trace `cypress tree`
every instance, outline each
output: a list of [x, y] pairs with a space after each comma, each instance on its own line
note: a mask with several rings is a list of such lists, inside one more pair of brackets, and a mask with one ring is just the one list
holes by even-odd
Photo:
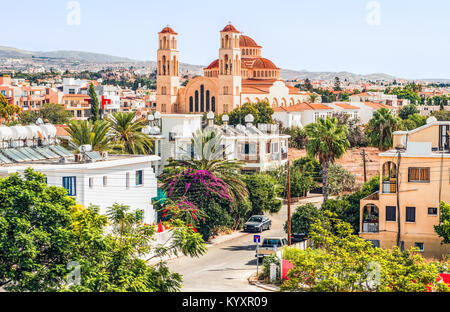
[[93, 84], [92, 82], [89, 88], [89, 95], [91, 99], [91, 120], [94, 122], [100, 119], [100, 111], [99, 113], [100, 108], [99, 101]]

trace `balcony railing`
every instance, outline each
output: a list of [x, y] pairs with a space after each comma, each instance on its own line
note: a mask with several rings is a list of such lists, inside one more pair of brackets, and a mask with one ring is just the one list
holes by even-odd
[[379, 231], [378, 223], [368, 222], [363, 222], [363, 229], [362, 227], [363, 232], [368, 233], [378, 233]]
[[383, 193], [388, 194], [396, 193], [396, 182], [388, 181], [383, 181], [382, 183], [382, 187]]

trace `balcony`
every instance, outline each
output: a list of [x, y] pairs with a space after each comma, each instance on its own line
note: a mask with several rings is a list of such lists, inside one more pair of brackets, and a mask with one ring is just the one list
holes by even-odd
[[396, 182], [394, 181], [383, 181], [382, 184], [382, 192], [385, 194], [392, 194], [396, 193]]
[[362, 231], [365, 233], [378, 233], [379, 231], [379, 223], [377, 222], [363, 222]]

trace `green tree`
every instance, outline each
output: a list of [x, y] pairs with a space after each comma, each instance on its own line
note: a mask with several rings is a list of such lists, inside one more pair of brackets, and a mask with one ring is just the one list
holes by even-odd
[[369, 143], [373, 146], [378, 147], [382, 151], [389, 149], [393, 144], [393, 132], [397, 130], [398, 124], [398, 118], [392, 114], [390, 110], [386, 108], [382, 108], [374, 112], [372, 119], [370, 120], [366, 129], [366, 133]]
[[402, 107], [399, 112], [399, 117], [404, 120], [407, 119], [408, 119], [409, 116], [413, 114], [418, 114], [419, 112], [419, 111], [416, 105], [412, 104], [410, 104]]
[[323, 169], [322, 172], [322, 179], [324, 202], [328, 199], [329, 189], [328, 173], [329, 167], [334, 161], [342, 156], [346, 151], [350, 144], [347, 138], [348, 130], [346, 126], [338, 125], [337, 118], [331, 118], [323, 119], [319, 118], [317, 122], [307, 125], [305, 129], [308, 136], [308, 141], [306, 148], [309, 157], [317, 157]]
[[260, 215], [266, 212], [273, 213], [277, 213], [281, 209], [282, 203], [277, 197], [279, 196], [282, 191], [281, 187], [277, 183], [275, 179], [269, 175], [265, 174], [252, 174], [244, 177], [244, 181], [248, 190], [249, 194], [249, 200], [251, 204], [252, 209], [250, 214], [255, 215]]
[[306, 78], [304, 82], [304, 89], [308, 91], [310, 91], [314, 88], [313, 87], [309, 78]]
[[441, 111], [436, 111], [432, 113], [432, 117], [433, 116], [439, 121], [450, 121], [450, 110], [439, 110]]
[[37, 111], [25, 110], [27, 111], [21, 111], [18, 116], [18, 119], [21, 124], [24, 125], [34, 124], [40, 117], [40, 113]]
[[149, 154], [153, 145], [152, 139], [146, 134], [142, 133], [142, 129], [146, 126], [146, 121], [143, 119], [136, 119], [136, 113], [116, 112], [109, 117], [107, 121], [109, 124], [111, 130], [112, 140], [114, 144], [114, 149], [122, 153], [131, 154]]
[[50, 123], [55, 124], [65, 124], [73, 117], [71, 112], [67, 110], [66, 110], [64, 106], [60, 104], [48, 103], [50, 104], [44, 104], [41, 108], [39, 112], [40, 115], [42, 119], [46, 120]]
[[445, 203], [446, 202], [442, 202], [441, 201], [439, 211], [440, 209], [439, 225], [435, 225], [434, 228], [436, 233], [443, 239], [442, 243], [446, 244], [450, 243], [450, 205]]
[[270, 124], [274, 123], [272, 116], [274, 112], [269, 103], [264, 102], [254, 103], [245, 103], [241, 106], [234, 109], [228, 113], [229, 119], [229, 125], [245, 124], [245, 117], [249, 114], [253, 115], [254, 119], [254, 124], [263, 123], [270, 123]]
[[78, 150], [81, 145], [91, 145], [93, 151], [107, 151], [111, 150], [111, 139], [108, 134], [110, 130], [109, 124], [105, 121], [100, 120], [95, 122], [84, 120], [73, 120], [69, 122], [67, 131], [70, 136], [69, 144], [73, 147]]
[[289, 280], [283, 283], [282, 290], [296, 291], [301, 290], [305, 291], [338, 292], [375, 292], [424, 292], [431, 286], [432, 290], [439, 291], [450, 291], [450, 287], [437, 283], [438, 269], [438, 264], [425, 261], [416, 249], [401, 251], [396, 247], [392, 249], [383, 249], [374, 247], [371, 243], [353, 234], [353, 230], [349, 224], [338, 219], [331, 212], [325, 212], [326, 217], [311, 224], [309, 235], [314, 247], [303, 250], [292, 248], [284, 248], [285, 259], [290, 261], [295, 267], [288, 272]]
[[[181, 254], [193, 257], [198, 257], [206, 252], [206, 247], [203, 240], [199, 234], [179, 220], [173, 220], [170, 225], [172, 232], [172, 239], [170, 243], [155, 244], [153, 240], [156, 233], [156, 227], [145, 224], [141, 221], [141, 215], [135, 211], [131, 211], [127, 205], [115, 204], [107, 210], [107, 218], [98, 214], [98, 207], [92, 207], [88, 209], [78, 206], [74, 210], [75, 220], [73, 227], [78, 247], [73, 259], [78, 263], [83, 274], [79, 284], [69, 286], [68, 290], [82, 292], [166, 292], [179, 291], [182, 283], [182, 278], [180, 274], [170, 272], [163, 260], [154, 265], [148, 265], [148, 261], [154, 258], [161, 258], [170, 254]], [[111, 230], [105, 229], [108, 223]]]
[[100, 106], [96, 91], [93, 83], [91, 83], [89, 87], [88, 93], [89, 95], [91, 100], [90, 104], [91, 108], [91, 120], [94, 122], [100, 119]]
[[335, 77], [334, 82], [334, 91], [339, 91], [343, 90], [341, 88], [341, 83], [339, 77]]
[[20, 112], [20, 107], [13, 104], [9, 104], [4, 95], [0, 93], [0, 118], [2, 118], [6, 120], [6, 122], [13, 121], [15, 120], [15, 116]]
[[329, 193], [333, 195], [337, 195], [343, 192], [349, 192], [354, 190], [355, 186], [356, 180], [354, 175], [339, 164], [332, 164], [329, 169]]
[[37, 173], [27, 168], [23, 179], [19, 174], [14, 174], [0, 180], [0, 286], [9, 291], [51, 291], [59, 288], [68, 272], [66, 268], [73, 256], [73, 238], [70, 228], [73, 220], [69, 208], [75, 204], [74, 200], [67, 196], [67, 191], [59, 187], [51, 187], [46, 184], [44, 175]]
[[[291, 217], [291, 233], [300, 234], [304, 234], [309, 235], [311, 225], [317, 221], [324, 218], [322, 211], [317, 207], [310, 203], [300, 206], [298, 206], [294, 212]], [[287, 233], [287, 228], [288, 226], [287, 221], [284, 226], [284, 229]]]

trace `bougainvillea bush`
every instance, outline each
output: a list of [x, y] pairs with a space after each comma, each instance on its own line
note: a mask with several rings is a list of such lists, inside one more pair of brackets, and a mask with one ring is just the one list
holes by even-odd
[[235, 224], [232, 214], [236, 203], [231, 195], [227, 184], [221, 179], [216, 177], [207, 170], [199, 170], [187, 169], [175, 175], [168, 181], [162, 185], [170, 201], [161, 210], [163, 220], [169, 220], [172, 215], [176, 213], [177, 217], [194, 226], [203, 237], [206, 240], [215, 235], [221, 230], [227, 228], [233, 228]]

